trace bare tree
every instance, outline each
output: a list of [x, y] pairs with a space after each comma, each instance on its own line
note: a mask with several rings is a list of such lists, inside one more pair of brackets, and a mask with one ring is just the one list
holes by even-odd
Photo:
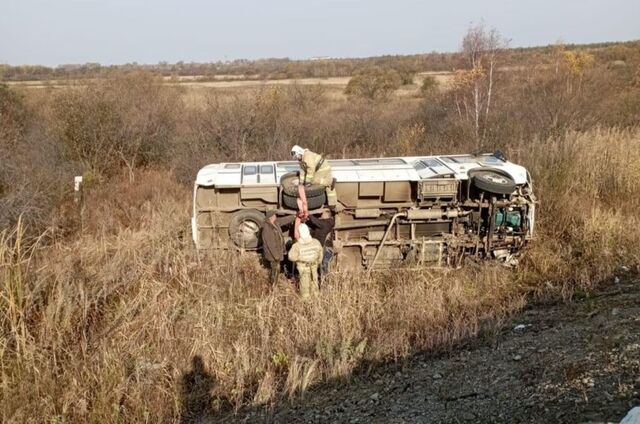
[[[470, 26], [462, 41], [461, 50], [469, 68], [459, 74], [458, 85], [463, 95], [471, 95], [471, 103], [465, 98], [462, 102], [466, 111], [466, 115], [471, 117], [473, 123], [474, 133], [477, 145], [480, 146], [486, 135], [487, 126], [492, 105], [492, 99], [494, 88], [494, 74], [498, 53], [508, 46], [508, 42], [495, 28], [487, 29], [483, 22], [479, 24]], [[457, 101], [457, 106], [460, 111], [460, 106]]]

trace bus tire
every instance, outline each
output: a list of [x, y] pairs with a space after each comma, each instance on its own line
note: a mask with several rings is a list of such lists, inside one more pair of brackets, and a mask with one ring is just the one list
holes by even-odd
[[[312, 210], [322, 208], [326, 203], [326, 193], [321, 194], [323, 195], [307, 198], [307, 204], [308, 210]], [[290, 209], [297, 210], [298, 206], [297, 202], [298, 198], [297, 196], [291, 196], [283, 192], [282, 198], [284, 206]]]
[[472, 184], [479, 189], [490, 193], [506, 195], [512, 194], [516, 189], [516, 183], [511, 177], [491, 170], [479, 170], [472, 173]]
[[[289, 172], [291, 173], [284, 174], [281, 178], [281, 184], [283, 193], [291, 197], [298, 197], [298, 193], [299, 179], [297, 172]], [[304, 186], [307, 199], [322, 196], [325, 192], [325, 186], [317, 184], [308, 184]]]
[[258, 249], [261, 245], [261, 230], [265, 217], [263, 213], [254, 209], [247, 209], [235, 212], [232, 216], [229, 225], [229, 235], [230, 239], [237, 248], [252, 250]]

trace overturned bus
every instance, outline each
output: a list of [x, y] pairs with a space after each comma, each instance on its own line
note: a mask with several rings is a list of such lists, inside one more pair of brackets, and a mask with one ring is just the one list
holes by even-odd
[[[490, 154], [330, 160], [337, 198], [328, 200], [324, 187], [307, 187], [307, 202], [311, 215], [331, 210], [335, 217], [335, 227], [331, 236], [335, 255], [334, 265], [337, 269], [387, 267], [406, 262], [420, 266], [458, 266], [466, 257], [494, 259], [513, 264], [532, 237], [535, 218], [535, 199], [530, 175], [525, 168], [507, 161], [501, 153]], [[274, 209], [280, 217], [297, 213], [296, 190], [299, 167], [297, 162], [275, 162], [212, 163], [200, 170], [195, 181], [193, 199], [192, 234], [197, 249], [260, 249], [260, 230], [266, 210]]]

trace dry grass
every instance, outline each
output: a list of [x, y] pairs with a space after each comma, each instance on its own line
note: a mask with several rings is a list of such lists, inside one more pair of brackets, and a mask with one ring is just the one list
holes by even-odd
[[537, 241], [520, 270], [512, 271], [492, 265], [442, 272], [399, 271], [366, 277], [360, 274], [336, 275], [329, 279], [316, 301], [303, 303], [291, 285], [283, 282], [270, 292], [266, 284], [266, 273], [252, 256], [219, 253], [198, 262], [191, 247], [188, 228], [189, 192], [164, 172], [138, 173], [135, 184], [116, 180], [89, 193], [82, 231], [75, 237], [46, 246], [22, 236], [20, 226], [3, 234], [0, 243], [0, 362], [3, 422], [176, 422], [192, 402], [186, 392], [191, 359], [200, 355], [212, 378], [205, 389], [205, 404], [211, 411], [273, 401], [279, 393], [294, 396], [318, 381], [346, 376], [364, 363], [398, 359], [418, 349], [448, 349], [461, 339], [477, 334], [485, 324], [499, 321], [520, 308], [530, 299], [542, 296], [569, 297], [578, 289], [589, 289], [624, 265], [639, 266], [640, 223], [636, 212], [640, 202], [640, 131], [595, 130], [587, 133], [569, 133], [561, 139], [537, 140], [513, 148], [512, 156], [527, 164], [534, 175], [541, 200]]
[[[180, 87], [187, 103], [194, 106], [201, 106], [209, 93], [216, 93], [220, 95], [232, 96], [268, 87], [297, 85], [304, 86], [320, 86], [325, 89], [328, 97], [333, 100], [342, 100], [346, 99], [344, 91], [351, 77], [304, 78], [290, 79], [258, 79], [257, 76], [252, 76], [248, 79], [241, 75], [217, 75], [211, 80], [199, 80], [202, 76], [183, 76], [176, 78], [168, 77], [162, 78], [167, 86]], [[88, 85], [100, 83], [101, 79], [94, 79], [66, 80], [56, 80], [10, 81], [5, 83], [14, 89], [31, 90], [54, 89], [61, 90], [86, 87]], [[398, 98], [419, 97], [421, 84], [426, 76], [433, 76], [441, 88], [445, 89], [450, 88], [453, 72], [420, 72], [414, 78], [414, 83], [400, 88], [393, 95]]]
[[530, 256], [530, 263], [523, 271], [531, 274], [528, 278], [541, 288], [541, 279], [551, 279], [550, 274], [563, 284], [558, 288], [567, 289], [564, 285], [588, 287], [608, 277], [621, 265], [637, 264], [640, 260], [640, 254], [636, 248], [640, 239], [640, 218], [636, 212], [640, 204], [640, 187], [637, 183], [640, 178], [640, 131], [635, 130], [595, 129], [585, 133], [569, 132], [563, 137], [521, 146], [514, 149], [515, 160], [526, 164], [535, 179], [537, 195], [541, 200], [541, 206], [538, 210], [538, 241]]

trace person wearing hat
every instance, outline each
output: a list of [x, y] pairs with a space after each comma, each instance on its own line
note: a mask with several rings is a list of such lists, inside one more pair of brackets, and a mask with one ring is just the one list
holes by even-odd
[[284, 258], [285, 246], [285, 238], [282, 232], [282, 227], [291, 223], [295, 217], [289, 216], [287, 217], [277, 218], [275, 210], [268, 210], [266, 213], [266, 218], [263, 224], [261, 233], [262, 241], [262, 247], [265, 261], [269, 263], [270, 269], [270, 283], [272, 286], [277, 283], [281, 267], [281, 263]]
[[319, 241], [311, 237], [309, 227], [305, 224], [300, 224], [298, 229], [300, 237], [293, 245], [288, 254], [288, 259], [295, 263], [298, 270], [299, 278], [299, 286], [300, 294], [303, 299], [307, 299], [318, 293], [319, 289], [318, 274], [318, 267], [323, 258], [323, 248]]
[[299, 188], [299, 198], [298, 207], [306, 219], [308, 215], [308, 211], [304, 186], [308, 184], [315, 184], [324, 186], [327, 191], [327, 195], [334, 193], [332, 188], [333, 182], [332, 169], [328, 162], [323, 155], [315, 153], [308, 149], [305, 149], [298, 145], [294, 145], [291, 150], [291, 156], [300, 163]]
[[300, 176], [300, 184], [315, 184], [322, 185], [326, 187], [330, 187], [332, 183], [332, 172], [331, 167], [325, 159], [324, 155], [317, 154], [308, 149], [305, 149], [298, 145], [294, 145], [291, 150], [292, 157], [300, 162], [301, 171]]

